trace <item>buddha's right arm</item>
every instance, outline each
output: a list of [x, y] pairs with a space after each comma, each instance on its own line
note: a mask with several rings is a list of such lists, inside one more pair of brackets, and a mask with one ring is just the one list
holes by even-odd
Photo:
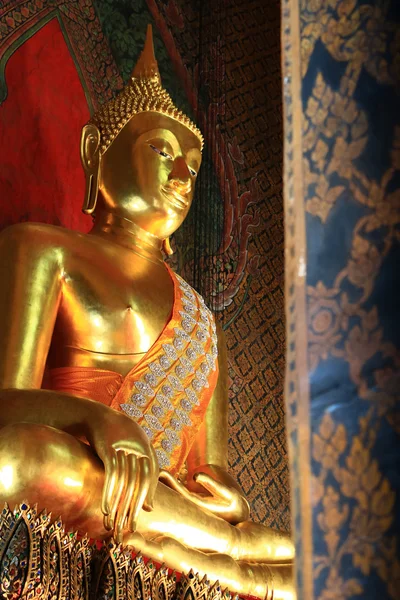
[[94, 422], [101, 418], [102, 405], [87, 399], [47, 390], [22, 390], [13, 388], [0, 390], [0, 427], [22, 422], [50, 426], [75, 436], [90, 439]]
[[0, 401], [3, 408], [0, 412], [0, 423], [4, 425], [23, 421], [52, 426], [60, 430], [72, 432], [76, 435], [86, 435], [91, 415], [99, 411], [94, 402], [40, 389], [55, 322], [61, 298], [64, 275], [64, 250], [58, 238], [58, 229], [46, 226], [26, 223], [10, 227], [2, 232], [0, 238], [0, 387]]
[[[22, 422], [50, 426], [77, 437], [84, 435], [104, 465], [105, 477], [102, 498], [102, 510], [106, 529], [113, 530], [116, 538], [120, 539], [126, 529], [134, 532], [140, 509], [151, 510], [158, 480], [158, 466], [155, 452], [143, 430], [129, 417], [97, 402], [47, 390], [30, 390], [10, 389], [0, 391], [0, 428]], [[53, 466], [57, 473], [57, 464]]]
[[[20, 422], [28, 422], [50, 426], [76, 436], [85, 436], [104, 464], [106, 477], [103, 495], [103, 513], [110, 516], [110, 527], [120, 529], [129, 512], [129, 522], [132, 526], [145, 499], [151, 505], [157, 483], [158, 467], [154, 451], [142, 429], [128, 417], [96, 402], [85, 399], [40, 389], [46, 361], [64, 285], [65, 261], [65, 248], [60, 242], [63, 230], [34, 224], [20, 224], [3, 231], [0, 238], [0, 425], [5, 426]], [[128, 485], [122, 483], [126, 473], [130, 474]]]
[[64, 252], [57, 240], [54, 228], [29, 223], [13, 226], [3, 231], [0, 237], [0, 388], [38, 389], [41, 385], [47, 357], [62, 293], [64, 270]]

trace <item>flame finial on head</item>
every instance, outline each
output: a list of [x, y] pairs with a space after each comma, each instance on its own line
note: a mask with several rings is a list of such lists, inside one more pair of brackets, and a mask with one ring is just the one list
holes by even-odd
[[161, 79], [156, 58], [155, 56], [153, 39], [152, 26], [149, 24], [147, 28], [145, 43], [141, 54], [133, 70], [131, 77], [134, 78], [158, 78], [160, 84], [161, 86]]
[[142, 52], [133, 70], [132, 75], [128, 83], [121, 93], [101, 107], [92, 117], [89, 122], [97, 126], [100, 132], [100, 153], [104, 154], [119, 133], [132, 117], [140, 113], [149, 111], [161, 113], [178, 121], [191, 130], [198, 137], [203, 147], [203, 137], [200, 131], [190, 119], [175, 107], [167, 91], [162, 87], [160, 74], [154, 52], [152, 29], [151, 25], [148, 25], [145, 44]]

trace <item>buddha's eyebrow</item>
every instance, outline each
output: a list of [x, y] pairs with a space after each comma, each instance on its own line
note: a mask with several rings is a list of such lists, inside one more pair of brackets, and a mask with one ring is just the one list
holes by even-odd
[[148, 141], [152, 139], [156, 139], [156, 138], [164, 140], [170, 144], [174, 150], [181, 148], [177, 138], [174, 134], [166, 129], [159, 128], [149, 131], [147, 137], [146, 135]]

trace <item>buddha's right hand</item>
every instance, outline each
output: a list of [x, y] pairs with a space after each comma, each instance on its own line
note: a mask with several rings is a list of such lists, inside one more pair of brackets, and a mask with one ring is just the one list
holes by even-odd
[[113, 530], [116, 541], [122, 541], [123, 531], [135, 531], [137, 519], [140, 509], [151, 510], [158, 479], [158, 465], [156, 456], [153, 448], [142, 428], [130, 418], [109, 408], [99, 404], [99, 408], [89, 424], [88, 441], [101, 459], [105, 469], [105, 479], [102, 497], [102, 511], [104, 515], [104, 525], [107, 530]]

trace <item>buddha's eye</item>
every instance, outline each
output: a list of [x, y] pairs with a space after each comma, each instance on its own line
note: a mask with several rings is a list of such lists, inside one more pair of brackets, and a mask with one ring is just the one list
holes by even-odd
[[169, 154], [161, 150], [155, 146], [151, 144], [150, 145], [151, 149], [160, 155], [164, 158], [172, 160], [172, 156]]
[[197, 176], [197, 172], [193, 169], [190, 167], [188, 167], [188, 169], [192, 177], [196, 177]]

